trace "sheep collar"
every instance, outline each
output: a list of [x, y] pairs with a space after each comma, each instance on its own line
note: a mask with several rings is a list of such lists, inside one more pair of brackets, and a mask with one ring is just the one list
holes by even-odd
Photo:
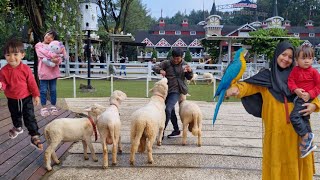
[[110, 103], [110, 105], [113, 105], [117, 107], [117, 109], [119, 109], [118, 105], [115, 103]]
[[164, 99], [166, 99], [164, 96], [158, 93], [154, 93], [153, 95], [158, 96]]
[[91, 116], [88, 117], [88, 118], [93, 128], [95, 137], [95, 141], [97, 141], [97, 131], [96, 126]]

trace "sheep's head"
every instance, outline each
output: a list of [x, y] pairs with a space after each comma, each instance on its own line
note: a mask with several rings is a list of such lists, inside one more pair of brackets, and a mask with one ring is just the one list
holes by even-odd
[[107, 108], [103, 106], [96, 103], [90, 106], [85, 108], [84, 111], [89, 113], [87, 114], [90, 116], [96, 117], [102, 114], [106, 109]]
[[115, 104], [118, 108], [122, 101], [124, 101], [127, 97], [127, 95], [123, 92], [119, 90], [115, 90], [110, 97], [110, 104]]
[[184, 101], [185, 101], [187, 96], [192, 96], [189, 94], [185, 94], [187, 95], [181, 94], [180, 93], [179, 103], [183, 102]]
[[167, 78], [162, 78], [161, 80], [155, 83], [153, 88], [151, 90], [154, 95], [159, 95], [164, 97], [165, 98], [167, 97], [168, 91], [168, 84], [167, 86], [168, 81]]

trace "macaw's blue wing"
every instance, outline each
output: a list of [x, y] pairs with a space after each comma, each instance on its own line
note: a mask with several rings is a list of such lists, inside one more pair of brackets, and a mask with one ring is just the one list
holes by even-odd
[[218, 113], [220, 106], [222, 103], [227, 89], [230, 87], [232, 80], [234, 80], [240, 72], [242, 64], [241, 65], [240, 59], [240, 55], [243, 50], [241, 47], [236, 53], [234, 59], [229, 65], [226, 70], [221, 80], [216, 92], [214, 96], [215, 97], [219, 96], [218, 102], [217, 102], [213, 118], [213, 124], [215, 123]]

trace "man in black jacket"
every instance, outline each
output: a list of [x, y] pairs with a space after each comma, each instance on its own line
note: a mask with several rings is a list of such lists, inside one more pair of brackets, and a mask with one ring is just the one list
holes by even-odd
[[153, 69], [156, 73], [160, 74], [168, 79], [168, 95], [165, 102], [166, 106], [165, 113], [166, 111], [166, 117], [165, 128], [166, 128], [170, 118], [174, 129], [172, 133], [168, 135], [168, 138], [180, 135], [180, 132], [174, 107], [178, 101], [181, 93], [186, 95], [188, 92], [188, 88], [185, 79], [189, 80], [192, 78], [193, 74], [191, 67], [182, 59], [183, 53], [180, 49], [174, 49], [172, 52], [172, 60], [166, 60], [157, 65], [154, 66]]

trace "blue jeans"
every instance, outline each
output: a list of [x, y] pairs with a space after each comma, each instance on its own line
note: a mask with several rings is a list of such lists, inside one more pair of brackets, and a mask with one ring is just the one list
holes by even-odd
[[166, 116], [165, 129], [167, 126], [170, 118], [173, 126], [174, 130], [175, 131], [179, 131], [179, 125], [178, 127], [177, 117], [175, 111], [174, 105], [178, 102], [180, 95], [180, 93], [176, 92], [172, 92], [170, 93], [169, 93], [165, 101], [166, 106], [165, 113], [166, 111]]
[[50, 80], [40, 80], [40, 93], [41, 105], [44, 106], [46, 105], [47, 97], [47, 93], [49, 90], [50, 94], [50, 100], [51, 104], [55, 106], [56, 104], [57, 95], [56, 90], [56, 85], [57, 79], [54, 79]]
[[122, 73], [122, 70], [125, 76], [126, 74], [126, 66], [124, 65], [120, 65], [120, 77]]

